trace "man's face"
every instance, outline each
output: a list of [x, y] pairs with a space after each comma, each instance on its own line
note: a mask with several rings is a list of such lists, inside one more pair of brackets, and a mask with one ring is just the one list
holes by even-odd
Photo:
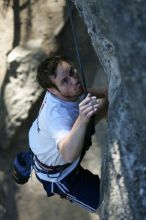
[[60, 98], [67, 101], [74, 101], [84, 92], [82, 84], [80, 79], [73, 67], [68, 63], [64, 61], [62, 61], [58, 66], [56, 72], [56, 76], [57, 77], [53, 76], [50, 77], [53, 83], [57, 86], [58, 90], [54, 88], [49, 88], [48, 90], [55, 95]]

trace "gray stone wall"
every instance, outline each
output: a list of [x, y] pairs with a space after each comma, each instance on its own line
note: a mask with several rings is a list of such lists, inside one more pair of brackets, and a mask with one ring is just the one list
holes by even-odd
[[102, 175], [102, 193], [100, 213], [101, 219], [110, 220], [125, 219], [130, 220], [139, 220], [146, 219], [146, 183], [145, 179], [146, 161], [146, 104], [145, 100], [146, 86], [146, 64], [145, 60], [146, 54], [146, 27], [146, 3], [144, 0], [138, 1], [116, 1], [112, 0], [110, 1], [103, 0], [103, 1], [94, 0], [90, 1], [84, 0], [75, 0], [73, 1], [86, 26], [93, 45], [97, 55], [109, 80], [109, 103], [108, 126], [108, 141], [103, 160]]

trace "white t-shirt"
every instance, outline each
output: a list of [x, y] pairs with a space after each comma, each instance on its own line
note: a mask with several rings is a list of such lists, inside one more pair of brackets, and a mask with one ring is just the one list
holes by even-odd
[[[29, 141], [30, 147], [33, 152], [42, 163], [50, 166], [54, 166], [66, 164], [66, 163], [63, 159], [61, 154], [58, 148], [58, 142], [70, 132], [74, 123], [78, 116], [79, 112], [79, 101], [74, 102], [66, 101], [60, 99], [49, 92], [46, 92], [39, 114], [37, 118], [32, 125], [29, 132]], [[42, 179], [54, 182], [60, 181], [63, 178], [75, 168], [80, 158], [77, 158], [68, 168], [63, 171], [59, 177], [55, 176], [50, 178], [45, 174], [38, 172], [37, 175]], [[36, 161], [35, 164], [40, 168]]]

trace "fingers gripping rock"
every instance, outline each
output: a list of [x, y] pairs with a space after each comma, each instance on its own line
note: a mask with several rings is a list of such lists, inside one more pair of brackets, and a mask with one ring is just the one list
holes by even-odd
[[87, 122], [88, 122], [91, 116], [97, 111], [98, 107], [100, 104], [100, 100], [97, 99], [96, 96], [91, 96], [89, 93], [84, 100], [79, 104], [79, 113], [82, 121], [86, 123]]

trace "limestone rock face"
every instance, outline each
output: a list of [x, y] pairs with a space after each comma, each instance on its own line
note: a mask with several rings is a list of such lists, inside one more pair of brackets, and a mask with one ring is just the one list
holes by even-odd
[[138, 1], [113, 1], [115, 0], [107, 1], [105, 0], [101, 1], [95, 0], [91, 1], [83, 0], [73, 0], [74, 3], [86, 25], [94, 48], [108, 78], [109, 82], [109, 93], [108, 142], [103, 159], [102, 178], [101, 201], [100, 218], [106, 220], [123, 220], [139, 220], [146, 219], [146, 183], [145, 179], [146, 161], [146, 105], [145, 97], [146, 91], [146, 64], [145, 60], [146, 54], [146, 13], [146, 3], [144, 0]]
[[13, 41], [13, 25], [14, 27], [13, 18], [13, 11], [11, 6], [9, 7], [7, 7], [7, 1], [0, 1], [0, 34], [1, 32], [0, 39], [0, 46], [1, 44], [0, 55], [1, 59], [0, 60], [0, 86], [2, 83], [3, 79], [5, 75], [6, 69], [6, 61], [7, 57], [6, 54], [11, 50]]
[[2, 95], [1, 109], [0, 110], [1, 116], [5, 117], [5, 120], [2, 120], [1, 125], [0, 123], [1, 137], [0, 142], [1, 146], [6, 147], [8, 146], [11, 139], [15, 134], [17, 129], [21, 126], [23, 121], [27, 119], [29, 112], [33, 105], [41, 94], [41, 90], [39, 86], [36, 81], [36, 68], [38, 64], [43, 58], [46, 55], [40, 51], [34, 51], [20, 47], [16, 47], [9, 55], [7, 58], [8, 69], [6, 77], [4, 83], [4, 89]]

